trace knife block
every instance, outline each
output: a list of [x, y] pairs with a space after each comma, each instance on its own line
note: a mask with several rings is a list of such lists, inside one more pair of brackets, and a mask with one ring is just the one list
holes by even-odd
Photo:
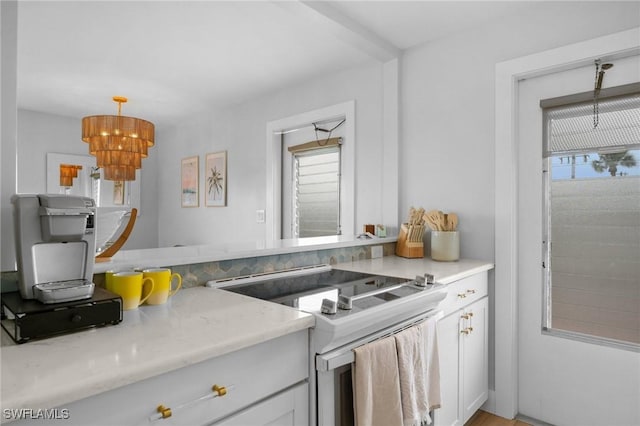
[[423, 244], [424, 225], [415, 226], [415, 225], [402, 224], [400, 230], [396, 246], [396, 255], [401, 257], [410, 258], [424, 258], [424, 242]]

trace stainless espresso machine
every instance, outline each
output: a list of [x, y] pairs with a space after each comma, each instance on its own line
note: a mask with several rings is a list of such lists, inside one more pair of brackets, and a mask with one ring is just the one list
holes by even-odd
[[31, 339], [109, 323], [114, 324], [122, 320], [121, 298], [95, 286], [93, 282], [93, 274], [95, 254], [95, 220], [96, 206], [94, 200], [87, 197], [57, 194], [17, 194], [12, 197], [19, 292], [2, 294], [2, 325], [16, 342], [21, 343]]
[[56, 303], [90, 298], [94, 292], [93, 275], [95, 248], [94, 220], [96, 209], [94, 201], [86, 197], [53, 194], [33, 195], [17, 194], [11, 199], [14, 206], [14, 222], [20, 295], [25, 299], [36, 299], [43, 303]]

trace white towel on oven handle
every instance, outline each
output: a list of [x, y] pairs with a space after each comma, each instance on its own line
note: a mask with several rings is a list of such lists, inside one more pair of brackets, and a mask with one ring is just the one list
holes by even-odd
[[419, 426], [425, 424], [431, 424], [430, 411], [440, 406], [440, 394], [439, 363], [436, 328], [438, 317], [432, 317], [419, 324], [401, 332], [395, 335], [398, 358], [398, 365], [404, 426]]
[[385, 338], [369, 343], [354, 349], [353, 382], [355, 425], [360, 426], [386, 426], [402, 424], [402, 413], [400, 389], [398, 378], [397, 351], [394, 336], [390, 336]]
[[422, 329], [425, 347], [425, 352], [427, 360], [426, 367], [428, 405], [430, 411], [441, 407], [440, 373], [438, 344], [437, 331], [437, 321], [443, 317], [442, 311], [438, 315], [428, 318], [422, 325]]

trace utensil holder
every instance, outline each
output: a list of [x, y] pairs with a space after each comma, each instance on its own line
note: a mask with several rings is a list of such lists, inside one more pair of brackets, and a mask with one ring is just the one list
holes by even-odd
[[459, 260], [459, 235], [458, 231], [431, 231], [431, 259], [439, 261], [455, 261]]
[[396, 255], [401, 257], [410, 258], [424, 258], [424, 245], [423, 241], [424, 229], [424, 225], [414, 225], [402, 224], [400, 230], [396, 246]]

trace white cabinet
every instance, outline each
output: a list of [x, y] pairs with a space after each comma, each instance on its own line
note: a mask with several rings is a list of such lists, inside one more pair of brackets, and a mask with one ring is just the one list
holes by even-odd
[[462, 383], [460, 393], [462, 397], [462, 418], [464, 424], [484, 403], [488, 397], [488, 298], [486, 297], [464, 308], [462, 316], [469, 318], [462, 318], [462, 329], [465, 333], [461, 334], [460, 350], [462, 354], [461, 359], [461, 374]]
[[459, 375], [460, 369], [459, 332], [460, 328], [458, 315], [450, 315], [438, 321], [438, 338], [440, 369], [441, 407], [435, 411], [435, 425], [452, 425], [461, 426], [463, 423], [461, 419], [461, 412], [459, 409], [459, 387], [460, 379]]
[[487, 273], [482, 273], [450, 284], [448, 296], [442, 304], [445, 316], [438, 324], [438, 336], [440, 363], [441, 407], [435, 411], [435, 425], [463, 425], [480, 407], [488, 398], [488, 318]]
[[[280, 425], [308, 425], [308, 330], [303, 330], [246, 348], [121, 387], [58, 408], [67, 410], [69, 419], [50, 421], [46, 424], [61, 425], [117, 425], [121, 426], [132, 425], [162, 426], [177, 425], [208, 425], [212, 424], [231, 425], [240, 424], [244, 426], [269, 424]], [[226, 395], [211, 399], [213, 384], [226, 387]], [[171, 416], [161, 419], [157, 409], [160, 404], [170, 410]], [[42, 424], [38, 419], [27, 422], [18, 421], [14, 425], [31, 424]]]
[[308, 424], [309, 419], [308, 404], [308, 388], [307, 384], [300, 384], [292, 388], [282, 392], [266, 400], [256, 404], [228, 418], [213, 424], [216, 426], [245, 426], [249, 425], [290, 426], [304, 425]]

